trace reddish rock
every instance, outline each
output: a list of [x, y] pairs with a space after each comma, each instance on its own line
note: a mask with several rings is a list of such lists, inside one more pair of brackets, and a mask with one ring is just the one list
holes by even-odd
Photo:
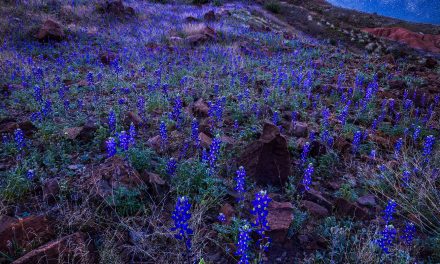
[[367, 210], [366, 209], [359, 206], [354, 203], [352, 203], [343, 198], [337, 198], [335, 202], [335, 206], [336, 214], [343, 217], [348, 217], [353, 218], [356, 220], [365, 220], [369, 219], [369, 214]]
[[220, 208], [220, 212], [221, 214], [222, 212], [226, 219], [226, 224], [230, 224], [231, 222], [232, 217], [235, 215], [235, 210], [232, 205], [228, 204], [230, 203], [226, 203]]
[[376, 200], [374, 195], [366, 195], [362, 196], [357, 199], [357, 203], [364, 206], [376, 206]]
[[51, 203], [55, 202], [60, 191], [60, 187], [57, 179], [49, 179], [45, 181], [43, 187], [43, 199], [49, 203]]
[[419, 33], [413, 32], [407, 29], [399, 27], [392, 27], [388, 28], [366, 28], [362, 30], [379, 37], [383, 37], [391, 40], [396, 41], [407, 44], [409, 46], [416, 49], [420, 49], [436, 53], [440, 53], [440, 35], [423, 34]]
[[118, 55], [116, 53], [109, 51], [105, 52], [104, 52], [99, 55], [100, 59], [100, 60], [104, 65], [108, 65], [110, 64], [117, 59]]
[[429, 68], [430, 69], [434, 69], [438, 64], [437, 60], [431, 57], [428, 57], [425, 62], [425, 67]]
[[278, 202], [273, 200], [269, 203], [268, 210], [268, 214], [267, 218], [270, 228], [269, 235], [274, 241], [278, 242], [282, 242], [286, 240], [289, 228], [293, 220], [293, 205], [289, 202]]
[[304, 199], [312, 201], [324, 207], [330, 211], [332, 210], [333, 206], [332, 202], [328, 199], [324, 197], [322, 193], [318, 191], [313, 189], [310, 189], [304, 193]]
[[128, 126], [130, 126], [132, 122], [136, 128], [138, 128], [142, 126], [143, 122], [142, 118], [137, 114], [135, 112], [129, 111], [131, 112], [128, 112], [125, 118], [125, 124]]
[[161, 149], [161, 141], [162, 143], [160, 135], [157, 135], [151, 138], [149, 138], [147, 142], [149, 146], [155, 150], [157, 152], [159, 152]]
[[149, 191], [151, 190], [153, 195], [158, 196], [164, 193], [168, 190], [168, 186], [165, 180], [162, 179], [158, 174], [150, 172], [143, 172], [141, 175], [142, 179], [148, 186]]
[[334, 148], [340, 152], [341, 154], [345, 155], [349, 153], [350, 153], [351, 148], [351, 144], [345, 138], [341, 137], [337, 137], [334, 142]]
[[0, 216], [0, 251], [9, 252], [8, 244], [14, 243], [18, 246], [24, 249], [29, 249], [38, 244], [45, 242], [54, 236], [51, 223], [45, 216], [30, 216], [22, 219], [18, 219], [6, 216]]
[[63, 130], [63, 134], [65, 138], [72, 140], [76, 139], [80, 132], [81, 132], [82, 128], [83, 127], [72, 127], [70, 128], [66, 128]]
[[323, 218], [329, 216], [329, 212], [326, 208], [315, 203], [310, 201], [304, 200], [301, 202], [301, 206], [304, 208], [314, 216], [319, 218]]
[[265, 123], [261, 137], [257, 140], [249, 144], [244, 150], [239, 160], [241, 165], [245, 168], [248, 173], [248, 175], [254, 178], [258, 184], [268, 184], [280, 186], [284, 186], [288, 178], [291, 174], [291, 165], [290, 154], [287, 148], [287, 141], [284, 136], [281, 135], [278, 127], [270, 123]]
[[209, 136], [202, 132], [200, 132], [198, 136], [200, 141], [201, 146], [204, 148], [209, 149], [212, 143], [212, 139]]
[[303, 138], [307, 137], [308, 133], [308, 127], [307, 123], [301, 122], [296, 122], [292, 123], [292, 122], [290, 123], [289, 134], [292, 135], [296, 137], [303, 137]]
[[14, 133], [16, 129], [20, 128], [23, 132], [26, 137], [31, 137], [33, 134], [37, 129], [30, 121], [26, 121], [18, 123], [14, 118], [5, 118], [0, 121], [0, 135], [5, 134], [12, 134]]
[[199, 98], [194, 104], [192, 109], [194, 114], [195, 115], [199, 117], [207, 117], [208, 115], [209, 110], [209, 106], [204, 101], [202, 98]]
[[31, 251], [13, 262], [13, 264], [29, 264], [42, 263], [49, 264], [68, 263], [89, 264], [96, 263], [96, 256], [95, 256], [92, 242], [88, 240], [85, 234], [78, 232], [50, 242], [38, 248]]
[[137, 187], [143, 183], [140, 174], [123, 159], [117, 156], [113, 156], [91, 170], [89, 173], [90, 189], [91, 187], [93, 193], [97, 195], [102, 197], [106, 197], [112, 193], [115, 190], [121, 187], [132, 188]]
[[131, 16], [135, 15], [135, 10], [131, 7], [125, 6], [122, 0], [117, 0], [113, 1], [107, 1], [100, 6], [100, 11], [106, 13], [116, 16], [120, 17], [123, 16]]
[[60, 41], [64, 39], [65, 35], [62, 27], [61, 24], [51, 19], [47, 19], [43, 24], [39, 30], [36, 36], [36, 38], [40, 41], [44, 41], [53, 40]]
[[208, 21], [212, 21], [216, 20], [216, 16], [214, 11], [212, 10], [208, 11], [207, 13], [205, 13], [203, 17], [204, 17], [204, 20]]

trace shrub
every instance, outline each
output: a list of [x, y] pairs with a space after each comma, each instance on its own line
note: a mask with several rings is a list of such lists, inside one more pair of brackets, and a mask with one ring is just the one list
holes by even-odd
[[275, 1], [271, 0], [273, 1], [270, 1], [264, 5], [265, 9], [266, 9], [271, 12], [277, 14], [281, 13], [281, 4], [280, 6], [279, 2]]

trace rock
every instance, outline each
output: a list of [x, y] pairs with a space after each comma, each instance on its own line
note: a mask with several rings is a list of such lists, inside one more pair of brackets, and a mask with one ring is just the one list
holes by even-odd
[[[309, 154], [311, 157], [315, 157], [323, 155], [327, 153], [327, 149], [325, 145], [323, 145], [320, 141], [316, 141], [316, 140], [310, 143], [310, 149]], [[302, 150], [307, 142], [308, 142], [308, 139], [303, 138], [299, 138], [296, 143], [297, 143], [297, 147], [302, 151]]]
[[204, 17], [203, 15], [204, 20], [208, 21], [212, 21], [216, 20], [216, 16], [214, 11], [212, 10], [208, 11], [208, 12], [204, 14]]
[[416, 49], [420, 49], [436, 53], [440, 53], [440, 35], [423, 34], [419, 33], [413, 32], [407, 29], [399, 27], [392, 27], [388, 28], [367, 28], [361, 29], [364, 31], [379, 37], [383, 37], [391, 40], [400, 42], [406, 44], [411, 47]]
[[47, 19], [43, 24], [39, 30], [35, 37], [40, 41], [46, 41], [51, 40], [60, 41], [64, 39], [65, 37], [64, 31], [60, 23], [57, 22], [51, 19]]
[[54, 236], [51, 223], [45, 216], [30, 216], [22, 219], [18, 219], [6, 216], [0, 216], [0, 251], [9, 252], [9, 247], [7, 246], [13, 243], [23, 249], [30, 249], [34, 246], [45, 242]]
[[109, 51], [105, 52], [103, 52], [99, 55], [100, 59], [101, 62], [105, 65], [109, 65], [114, 61], [117, 59], [118, 55], [116, 53]]
[[283, 242], [286, 240], [289, 228], [293, 220], [293, 205], [289, 202], [278, 202], [273, 200], [269, 203], [268, 210], [268, 214], [267, 219], [270, 227], [270, 231], [268, 233], [272, 240], [278, 242]]
[[230, 203], [226, 203], [220, 208], [220, 212], [221, 214], [222, 212], [226, 219], [226, 224], [230, 224], [233, 216], [235, 215], [235, 210], [232, 205], [228, 204]]
[[209, 136], [202, 132], [200, 132], [198, 136], [200, 141], [201, 146], [204, 148], [209, 149], [212, 143], [212, 139]]
[[308, 211], [314, 216], [319, 218], [323, 218], [329, 216], [329, 212], [326, 208], [319, 205], [313, 202], [305, 200], [304, 199], [301, 203], [302, 207], [306, 209]]
[[0, 135], [5, 134], [14, 134], [15, 130], [19, 128], [21, 129], [26, 137], [31, 137], [36, 130], [37, 132], [37, 129], [33, 124], [31, 121], [26, 121], [18, 123], [16, 121], [14, 118], [5, 118], [0, 121]]
[[40, 247], [29, 252], [12, 263], [15, 264], [26, 264], [43, 263], [47, 264], [70, 263], [78, 263], [89, 264], [96, 263], [96, 256], [95, 256], [92, 242], [88, 240], [85, 234], [78, 232], [50, 242]]
[[60, 191], [60, 187], [57, 179], [49, 179], [45, 181], [43, 187], [43, 198], [46, 202], [50, 203], [54, 203], [56, 200], [58, 196]]
[[393, 80], [389, 81], [389, 83], [390, 89], [403, 90], [407, 89], [407, 85], [405, 81], [401, 80]]
[[67, 139], [74, 140], [79, 140], [83, 142], [87, 142], [91, 141], [94, 137], [94, 133], [96, 132], [97, 128], [95, 124], [90, 121], [83, 126], [79, 127], [76, 127], [66, 128], [63, 130], [63, 134]]
[[326, 198], [324, 197], [322, 193], [313, 189], [310, 189], [304, 193], [304, 199], [312, 201], [324, 207], [330, 211], [332, 210], [333, 206], [332, 202]]
[[307, 137], [308, 133], [308, 127], [307, 123], [301, 122], [296, 122], [292, 123], [292, 122], [290, 123], [289, 134], [294, 136], [297, 137]]
[[287, 140], [281, 135], [278, 127], [270, 123], [265, 123], [261, 137], [257, 140], [249, 144], [244, 150], [239, 159], [240, 163], [246, 170], [249, 176], [254, 177], [258, 184], [270, 184], [280, 186], [284, 186], [288, 178], [291, 174], [291, 165], [290, 154], [287, 148]]
[[129, 111], [131, 112], [128, 112], [125, 118], [125, 123], [128, 127], [133, 123], [136, 128], [140, 128], [142, 126], [143, 122], [142, 118], [137, 114], [135, 112]]
[[75, 140], [81, 131], [82, 129], [82, 127], [73, 127], [69, 128], [65, 128], [63, 131], [63, 134], [66, 138], [71, 140]]
[[207, 117], [208, 115], [209, 110], [209, 106], [204, 101], [202, 98], [199, 98], [194, 104], [192, 109], [195, 116], [202, 117]]
[[375, 206], [377, 205], [376, 202], [375, 196], [373, 195], [365, 195], [363, 196], [362, 196], [357, 199], [357, 203], [361, 205], [374, 207]]
[[156, 152], [160, 152], [162, 146], [161, 145], [161, 139], [160, 135], [156, 135], [156, 136], [149, 138], [147, 142], [149, 146], [155, 150]]
[[216, 37], [216, 31], [212, 28], [208, 26], [204, 25], [198, 25], [200, 26], [195, 26], [186, 32], [187, 36], [185, 37], [185, 41], [191, 46], [197, 46], [206, 42], [214, 40]]
[[119, 156], [114, 156], [109, 158], [99, 165], [89, 171], [89, 182], [92, 193], [101, 197], [106, 197], [112, 194], [113, 191], [121, 187], [129, 189], [137, 187], [143, 184], [140, 174], [127, 162]]
[[430, 69], [434, 69], [438, 64], [437, 60], [431, 57], [428, 57], [426, 60], [424, 65], [426, 65], [424, 66]]
[[99, 9], [102, 13], [107, 13], [116, 16], [120, 17], [124, 16], [126, 17], [130, 17], [135, 15], [135, 11], [132, 7], [128, 7], [123, 4], [122, 0], [116, 0], [114, 1], [107, 1], [100, 6]]
[[189, 16], [185, 18], [185, 21], [189, 23], [195, 23], [200, 21], [199, 19], [192, 16]]
[[344, 217], [348, 217], [353, 218], [356, 220], [366, 220], [369, 218], [369, 214], [367, 210], [359, 206], [354, 203], [352, 203], [343, 198], [337, 198], [335, 202], [335, 210], [337, 215]]
[[145, 172], [141, 174], [144, 181], [152, 192], [155, 196], [159, 196], [166, 193], [168, 189], [168, 185], [165, 180], [162, 179], [158, 174], [150, 172]]

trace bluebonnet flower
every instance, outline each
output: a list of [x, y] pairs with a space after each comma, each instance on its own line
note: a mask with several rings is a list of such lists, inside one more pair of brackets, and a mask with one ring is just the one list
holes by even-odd
[[330, 112], [328, 108], [324, 108], [322, 111], [322, 122], [324, 127], [328, 127], [329, 123]]
[[66, 98], [63, 102], [64, 107], [66, 111], [69, 110], [70, 105], [70, 101], [67, 99]]
[[37, 102], [41, 103], [42, 101], [42, 95], [41, 88], [37, 85], [35, 85], [34, 88], [34, 97]]
[[42, 108], [41, 114], [42, 113], [44, 117], [47, 117], [52, 111], [52, 107], [51, 102], [50, 100], [46, 100], [46, 101], [43, 107]]
[[236, 173], [237, 175], [235, 179], [236, 183], [236, 187], [233, 189], [238, 192], [239, 196], [239, 199], [238, 199], [240, 203], [244, 201], [245, 185], [245, 180], [246, 174], [245, 170], [243, 166], [240, 166]]
[[255, 227], [257, 232], [260, 237], [258, 243], [260, 250], [265, 251], [269, 248], [270, 240], [265, 231], [269, 231], [270, 229], [267, 218], [268, 214], [268, 206], [272, 199], [268, 196], [266, 191], [262, 190], [255, 194], [255, 198], [252, 202], [252, 207], [251, 214], [255, 216], [255, 220], [252, 224], [253, 227]]
[[170, 230], [174, 231], [178, 230], [178, 234], [175, 234], [175, 238], [179, 240], [184, 240], [186, 247], [187, 251], [191, 250], [191, 240], [190, 236], [193, 234], [193, 230], [188, 226], [188, 222], [191, 217], [190, 209], [191, 205], [186, 197], [184, 196], [178, 198], [175, 207], [175, 209], [172, 214], [172, 218], [174, 221], [174, 227]]
[[171, 113], [170, 114], [170, 119], [174, 120], [176, 122], [178, 129], [180, 126], [182, 117], [181, 119], [181, 117], [183, 104], [180, 95], [177, 95], [175, 99], [173, 109]]
[[417, 141], [418, 138], [420, 134], [421, 127], [419, 126], [417, 127], [416, 128], [413, 134], [413, 140], [416, 141]]
[[342, 111], [339, 116], [339, 119], [342, 125], [345, 125], [346, 121], [348, 115], [349, 107], [348, 105], [345, 105]]
[[113, 110], [111, 110], [109, 114], [108, 121], [109, 130], [112, 135], [116, 130], [116, 118], [115, 114]]
[[274, 124], [275, 125], [277, 126], [280, 120], [278, 111], [274, 111], [272, 120]]
[[77, 108], [80, 110], [82, 110], [83, 106], [84, 106], [83, 101], [82, 99], [78, 99], [77, 102]]
[[201, 162], [207, 164], [209, 162], [208, 158], [208, 154], [205, 148], [203, 148], [202, 151], [201, 158]]
[[433, 147], [435, 143], [435, 139], [433, 135], [430, 135], [425, 138], [425, 140], [423, 150], [423, 156], [427, 157], [428, 156], [431, 154]]
[[390, 247], [393, 243], [397, 233], [396, 229], [391, 225], [386, 225], [383, 231], [382, 232], [382, 237], [376, 241], [376, 242], [383, 251], [387, 254], [391, 253], [390, 252]]
[[35, 175], [34, 170], [28, 170], [26, 176], [26, 178], [30, 181], [32, 181], [34, 179]]
[[409, 246], [411, 245], [414, 238], [415, 232], [416, 232], [416, 228], [414, 224], [410, 222], [407, 222], [403, 231], [403, 236], [402, 234], [401, 238], [407, 246]]
[[213, 140], [211, 144], [209, 153], [208, 160], [211, 171], [212, 173], [215, 169], [218, 158], [220, 152], [221, 142], [220, 136], [217, 135]]
[[133, 123], [130, 124], [129, 133], [129, 146], [135, 146], [135, 143], [136, 131], [135, 127]]
[[119, 134], [118, 139], [119, 137], [119, 145], [122, 150], [123, 151], [127, 151], [129, 147], [129, 136], [125, 131], [121, 131]]
[[14, 133], [14, 136], [16, 147], [18, 151], [22, 151], [25, 146], [26, 146], [26, 142], [25, 140], [23, 131], [19, 128], [17, 128]]
[[226, 222], [226, 218], [224, 214], [223, 213], [219, 213], [218, 218], [217, 218], [219, 222], [224, 223]]
[[395, 201], [393, 200], [389, 200], [386, 207], [384, 211], [384, 215], [383, 218], [386, 224], [388, 225], [393, 219], [393, 215], [395, 212], [396, 207], [397, 205]]
[[361, 140], [362, 132], [360, 131], [356, 131], [353, 137], [352, 147], [353, 153], [357, 153], [358, 152]]
[[168, 134], [166, 125], [164, 121], [162, 121], [161, 120], [159, 129], [160, 134], [162, 147], [165, 147], [168, 143]]
[[408, 187], [409, 185], [410, 178], [411, 174], [411, 172], [407, 170], [405, 170], [404, 172], [403, 170], [402, 177], [403, 185], [404, 187]]
[[243, 226], [239, 228], [239, 232], [238, 239], [236, 246], [237, 246], [237, 250], [235, 254], [240, 257], [238, 264], [250, 264], [250, 255], [249, 257], [250, 243], [251, 240], [250, 235], [251, 229], [249, 225], [248, 224], [244, 224]]
[[192, 121], [191, 126], [191, 138], [194, 142], [197, 147], [201, 146], [200, 145], [199, 132], [199, 126], [198, 122], [196, 118], [195, 117]]
[[92, 86], [94, 83], [94, 79], [93, 74], [92, 72], [88, 72], [87, 76], [86, 77], [87, 81], [89, 86]]
[[308, 154], [310, 150], [310, 143], [308, 142], [306, 142], [303, 148], [303, 150], [301, 156], [301, 162], [304, 164], [306, 161], [308, 157]]
[[403, 145], [403, 140], [404, 139], [400, 138], [396, 141], [394, 148], [394, 155], [397, 160], [398, 157], [400, 152]]
[[116, 153], [116, 142], [114, 138], [113, 137], [109, 137], [106, 142], [107, 154], [108, 157], [111, 157], [115, 155]]
[[239, 124], [238, 120], [234, 120], [234, 124], [233, 127], [235, 131], [238, 131], [239, 129]]
[[306, 191], [310, 190], [310, 186], [312, 182], [312, 177], [314, 172], [314, 168], [312, 163], [309, 163], [309, 164], [304, 173], [303, 179], [302, 182]]
[[376, 159], [376, 151], [377, 150], [373, 149], [370, 151], [370, 158], [375, 159]]
[[169, 176], [174, 176], [174, 175], [176, 171], [177, 166], [177, 162], [174, 158], [170, 158], [170, 159], [167, 164], [166, 169], [166, 171]]

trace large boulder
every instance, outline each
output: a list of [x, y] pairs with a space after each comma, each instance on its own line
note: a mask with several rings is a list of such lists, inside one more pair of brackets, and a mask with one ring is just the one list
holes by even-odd
[[424, 50], [436, 53], [440, 53], [440, 35], [423, 34], [419, 33], [413, 32], [407, 29], [399, 27], [391, 27], [389, 28], [364, 28], [363, 31], [367, 32], [373, 35], [404, 43], [413, 48], [418, 49]]
[[251, 177], [254, 177], [258, 184], [269, 184], [283, 187], [291, 173], [291, 165], [290, 154], [287, 147], [287, 141], [285, 137], [281, 135], [278, 127], [271, 123], [265, 123], [261, 137], [257, 140], [249, 144], [244, 150], [239, 160], [239, 164], [243, 166]]
[[70, 263], [76, 263], [89, 264], [96, 263], [96, 257], [94, 253], [93, 245], [90, 240], [88, 240], [85, 234], [78, 232], [50, 242], [40, 247], [29, 252], [12, 263], [15, 264], [28, 264], [43, 263], [47, 264]]
[[63, 28], [60, 23], [57, 22], [51, 19], [47, 19], [40, 28], [38, 32], [35, 37], [40, 41], [46, 41], [51, 40], [60, 41], [64, 39], [65, 38], [65, 34]]
[[25, 218], [19, 219], [7, 216], [0, 216], [0, 251], [5, 252], [10, 252], [10, 245], [15, 245], [21, 248], [26, 249], [31, 249], [34, 245], [38, 245], [48, 240], [54, 236], [54, 234], [51, 223], [47, 217], [41, 215], [39, 216], [30, 216]]

